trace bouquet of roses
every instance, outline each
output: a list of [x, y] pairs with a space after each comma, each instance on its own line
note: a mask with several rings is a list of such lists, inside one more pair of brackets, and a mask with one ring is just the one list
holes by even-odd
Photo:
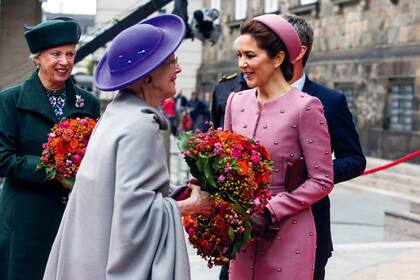
[[61, 182], [64, 187], [71, 189], [74, 184], [75, 176], [85, 153], [90, 136], [96, 124], [95, 120], [88, 118], [77, 118], [75, 119], [62, 119], [62, 121], [54, 126], [48, 136], [48, 141], [42, 145], [43, 149], [41, 156], [41, 160], [36, 169], [37, 171], [44, 170], [46, 174], [45, 180], [51, 180], [56, 179]]
[[254, 140], [232, 132], [210, 128], [208, 132], [188, 132], [181, 135], [178, 144], [190, 169], [191, 174], [199, 181], [201, 188], [212, 195], [213, 203], [211, 211], [205, 214], [198, 214], [184, 217], [183, 223], [192, 244], [197, 250], [197, 254], [208, 261], [208, 266], [221, 265], [233, 258], [240, 248], [252, 239], [251, 233], [252, 229], [250, 217], [253, 213], [262, 213], [266, 204], [271, 197], [268, 187], [272, 165], [270, 154], [264, 146]]

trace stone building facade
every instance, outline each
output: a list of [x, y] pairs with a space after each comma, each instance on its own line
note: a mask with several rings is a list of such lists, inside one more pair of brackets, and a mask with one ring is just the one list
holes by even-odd
[[[203, 50], [203, 62], [197, 74], [198, 88], [204, 90], [211, 90], [222, 75], [238, 71], [231, 44], [239, 34], [239, 26], [243, 19], [268, 12], [281, 13], [294, 13], [306, 18], [314, 28], [314, 45], [306, 70], [311, 79], [344, 92], [359, 132], [362, 145], [367, 156], [395, 159], [420, 149], [420, 1], [414, 0], [262, 0], [255, 1], [245, 0], [226, 0], [216, 1], [204, 0], [206, 7], [219, 5], [221, 12], [220, 23], [223, 29], [223, 35], [215, 46], [206, 45]], [[420, 157], [410, 162], [420, 163]]]
[[41, 20], [42, 15], [41, 2], [43, 1], [13, 0], [0, 0], [0, 91], [4, 89], [22, 82], [34, 69], [34, 65], [29, 58], [30, 52], [23, 35], [25, 30], [23, 26], [24, 21], [27, 25], [32, 26], [38, 24]]

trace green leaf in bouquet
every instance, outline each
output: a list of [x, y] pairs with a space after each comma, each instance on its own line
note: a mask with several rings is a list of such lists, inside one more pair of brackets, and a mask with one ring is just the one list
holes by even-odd
[[43, 162], [39, 162], [41, 163], [38, 163], [34, 171], [34, 172], [38, 172], [44, 170], [45, 167], [44, 166]]
[[204, 174], [204, 176], [208, 185], [212, 187], [217, 191], [217, 185], [215, 180], [214, 179], [213, 169], [212, 166], [212, 162], [211, 158], [199, 156], [202, 163], [202, 170]]
[[232, 259], [235, 255], [240, 249], [244, 243], [242, 234], [238, 234], [237, 236], [236, 234], [235, 240], [232, 246], [231, 245], [231, 250], [229, 258]]
[[65, 188], [71, 189], [73, 187], [75, 180], [74, 178], [69, 178], [62, 176], [60, 176], [60, 180], [59, 180]]
[[196, 164], [196, 160], [192, 158], [189, 157], [185, 159], [188, 166], [189, 166], [190, 170], [190, 171], [193, 176], [194, 177], [198, 179], [200, 175], [200, 171]]
[[245, 232], [243, 234], [243, 238], [245, 243], [246, 243], [252, 239], [252, 225], [250, 221], [251, 220], [245, 220], [244, 223]]
[[193, 137], [193, 132], [191, 131], [187, 132], [182, 132], [178, 139], [178, 144], [177, 142], [178, 148], [182, 151], [187, 152], [189, 149], [190, 143], [189, 145], [189, 140], [192, 135]]
[[219, 159], [219, 160], [212, 161], [213, 168], [216, 170], [220, 169], [225, 167], [226, 165], [223, 160]]
[[237, 163], [237, 158], [232, 158], [231, 161], [230, 166], [231, 164], [232, 169], [236, 171], [240, 170], [240, 168]]
[[235, 236], [235, 234], [234, 229], [230, 226], [228, 229], [228, 237], [231, 239], [229, 240], [234, 240]]
[[227, 195], [227, 199], [234, 204], [235, 208], [236, 211], [242, 213], [240, 212], [247, 211], [240, 205], [242, 204], [239, 204], [236, 198], [229, 192], [223, 192]]
[[48, 167], [45, 170], [46, 175], [45, 180], [53, 180], [56, 176], [56, 169], [52, 166]]

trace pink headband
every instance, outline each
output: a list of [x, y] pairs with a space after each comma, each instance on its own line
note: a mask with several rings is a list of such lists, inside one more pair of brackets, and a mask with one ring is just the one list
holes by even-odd
[[252, 19], [265, 25], [272, 31], [277, 34], [277, 35], [284, 43], [287, 49], [289, 57], [291, 62], [295, 60], [301, 51], [301, 42], [299, 37], [296, 31], [292, 25], [288, 21], [282, 17], [278, 15], [272, 14], [267, 14], [255, 17]]

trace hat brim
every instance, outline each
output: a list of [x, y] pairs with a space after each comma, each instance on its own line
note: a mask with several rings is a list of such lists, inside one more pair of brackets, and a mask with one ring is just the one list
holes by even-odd
[[95, 71], [95, 87], [104, 91], [112, 91], [122, 89], [147, 75], [154, 70], [172, 54], [179, 46], [184, 39], [186, 30], [184, 22], [180, 17], [173, 15], [164, 15], [145, 20], [138, 24], [149, 24], [159, 28], [163, 31], [163, 37], [158, 50], [154, 52], [144, 61], [126, 70], [112, 73], [111, 72], [106, 53], [98, 64]]

